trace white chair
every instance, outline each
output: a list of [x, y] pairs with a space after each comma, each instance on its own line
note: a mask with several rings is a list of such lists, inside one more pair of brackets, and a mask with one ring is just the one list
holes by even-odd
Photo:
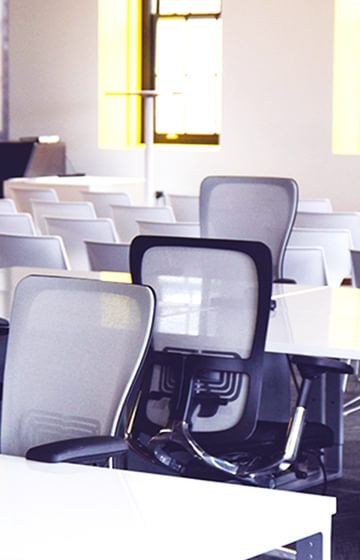
[[189, 222], [160, 222], [141, 220], [137, 220], [138, 227], [139, 229], [139, 233], [143, 235], [161, 235], [168, 236], [191, 237], [200, 237], [200, 227], [199, 223]]
[[136, 236], [139, 232], [137, 220], [145, 220], [163, 222], [175, 222], [175, 217], [172, 208], [168, 206], [156, 206], [152, 207], [148, 206], [133, 206], [111, 205], [112, 215], [115, 226], [116, 229], [122, 242], [131, 242], [132, 238]]
[[14, 214], [0, 214], [0, 233], [8, 233], [28, 235], [36, 235], [36, 232], [33, 220], [31, 214], [18, 212]]
[[183, 195], [179, 194], [165, 193], [165, 200], [168, 205], [172, 207], [175, 217], [176, 221], [185, 222], [199, 222], [199, 195]]
[[360, 249], [360, 213], [354, 212], [298, 212], [295, 221], [295, 227], [325, 228], [338, 229], [346, 229], [350, 230], [352, 241], [352, 247]]
[[88, 218], [96, 218], [95, 208], [91, 202], [81, 201], [73, 201], [75, 202], [67, 201], [53, 202], [39, 201], [32, 201], [32, 212], [36, 226], [40, 233], [47, 233], [46, 225], [44, 217], [47, 216], [55, 217]]
[[127, 193], [123, 192], [112, 192], [110, 191], [106, 192], [86, 190], [81, 190], [81, 195], [84, 201], [90, 201], [94, 206], [97, 217], [112, 217], [111, 205], [117, 204], [122, 205], [131, 205], [132, 203], [130, 197]]
[[290, 246], [313, 247], [323, 247], [328, 270], [328, 285], [335, 287], [341, 285], [342, 281], [351, 276], [351, 262], [350, 258], [351, 238], [349, 230], [345, 229], [315, 228], [299, 228], [295, 227], [292, 231], [288, 245]]
[[116, 243], [86, 240], [84, 241], [91, 271], [107, 271], [130, 272], [129, 257], [130, 245], [127, 243]]
[[10, 187], [10, 193], [15, 203], [18, 212], [23, 212], [32, 213], [32, 200], [46, 201], [50, 201], [54, 202], [58, 201], [58, 197], [56, 191], [52, 188], [39, 188], [23, 186], [17, 186], [15, 185]]
[[328, 276], [329, 275], [326, 260], [325, 253], [323, 247], [315, 247], [287, 246], [284, 258], [284, 278], [294, 279], [297, 283], [307, 285], [327, 285], [329, 281]]
[[83, 240], [94, 240], [98, 241], [115, 242], [119, 240], [112, 220], [108, 218], [79, 218], [45, 217], [46, 228], [49, 235], [56, 235], [62, 237], [68, 256], [72, 270], [89, 270], [90, 268], [85, 244]]
[[10, 234], [0, 234], [0, 268], [9, 267], [32, 267], [60, 269], [69, 269], [69, 263], [64, 245], [60, 237], [52, 236], [30, 236]]
[[300, 198], [298, 202], [298, 211], [303, 212], [332, 212], [332, 204], [330, 198]]
[[17, 209], [14, 200], [10, 198], [3, 198], [1, 199], [0, 200], [0, 213], [3, 214], [13, 214], [17, 212]]

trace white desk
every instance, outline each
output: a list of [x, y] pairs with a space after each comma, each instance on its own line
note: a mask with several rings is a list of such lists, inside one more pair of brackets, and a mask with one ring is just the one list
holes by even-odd
[[268, 336], [266, 346], [267, 350], [274, 352], [283, 352], [291, 354], [296, 354], [331, 357], [347, 359], [360, 359], [360, 289], [347, 287], [335, 288], [326, 287], [312, 288], [302, 286], [282, 285], [276, 285], [274, 289], [273, 299], [276, 301], [277, 309], [271, 312]]
[[[48, 465], [2, 455], [0, 459], [0, 501], [1, 557], [7, 560], [53, 560], [62, 559], [93, 560], [101, 558], [128, 558], [154, 560], [164, 560], [170, 557], [174, 560], [198, 559], [217, 560], [223, 558], [246, 559], [275, 548], [300, 540], [298, 559], [330, 560], [331, 516], [337, 511], [335, 498], [253, 488], [227, 484], [169, 477], [162, 475], [139, 473], [66, 464]], [[323, 533], [323, 555], [317, 550], [318, 538], [307, 539], [317, 533]]]
[[99, 176], [85, 175], [83, 176], [49, 176], [29, 178], [14, 178], [4, 181], [4, 196], [11, 198], [10, 187], [13, 185], [26, 186], [40, 188], [54, 188], [57, 192], [58, 196], [60, 200], [83, 200], [79, 191], [85, 189], [100, 191], [105, 191], [126, 192], [130, 197], [133, 203], [141, 205], [144, 204], [144, 178], [140, 177], [119, 177]]

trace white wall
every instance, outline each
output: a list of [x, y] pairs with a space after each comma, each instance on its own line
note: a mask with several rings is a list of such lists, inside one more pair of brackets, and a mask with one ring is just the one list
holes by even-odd
[[[330, 196], [336, 209], [360, 209], [360, 156], [334, 156], [331, 151], [333, 0], [224, 0], [224, 57], [223, 130], [221, 148], [156, 147], [156, 187], [173, 191], [195, 192], [204, 176], [211, 174], [262, 174], [294, 177], [299, 183], [301, 196]], [[97, 149], [97, 0], [10, 0], [10, 124], [11, 138], [49, 133], [58, 133], [66, 143], [68, 156], [76, 170], [93, 174], [138, 176], [143, 174], [143, 150], [106, 151]]]

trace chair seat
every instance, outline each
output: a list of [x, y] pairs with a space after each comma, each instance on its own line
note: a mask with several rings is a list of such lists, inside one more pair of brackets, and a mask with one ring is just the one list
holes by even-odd
[[[268, 455], [285, 450], [284, 449], [287, 427], [287, 423], [259, 421], [255, 431], [249, 439], [241, 442], [241, 445], [237, 445], [233, 438], [229, 443], [224, 442], [214, 445], [206, 441], [206, 437], [196, 434], [196, 439], [208, 452], [234, 458], [234, 454], [241, 456], [248, 452]], [[304, 432], [302, 438], [300, 450], [318, 449], [332, 446], [334, 441], [333, 432], [329, 427], [323, 424], [314, 422], [310, 422], [305, 425]]]

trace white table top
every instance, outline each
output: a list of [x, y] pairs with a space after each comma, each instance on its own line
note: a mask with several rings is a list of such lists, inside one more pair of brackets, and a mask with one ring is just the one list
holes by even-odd
[[105, 558], [145, 558], [149, 560], [200, 558], [211, 560], [230, 557], [242, 560], [322, 531], [326, 534], [324, 559], [330, 560], [329, 538], [331, 517], [337, 508], [335, 498], [281, 491], [268, 490], [229, 484], [193, 480], [161, 475], [104, 469], [66, 464], [50, 465], [28, 461], [24, 459], [0, 455], [0, 503], [1, 557], [7, 560], [54, 560], [67, 558], [81, 560]]
[[277, 307], [271, 314], [266, 349], [270, 351], [297, 354], [344, 358], [360, 359], [360, 289], [348, 287], [335, 288], [323, 287], [312, 287], [285, 285], [276, 285], [273, 297], [276, 301]]

